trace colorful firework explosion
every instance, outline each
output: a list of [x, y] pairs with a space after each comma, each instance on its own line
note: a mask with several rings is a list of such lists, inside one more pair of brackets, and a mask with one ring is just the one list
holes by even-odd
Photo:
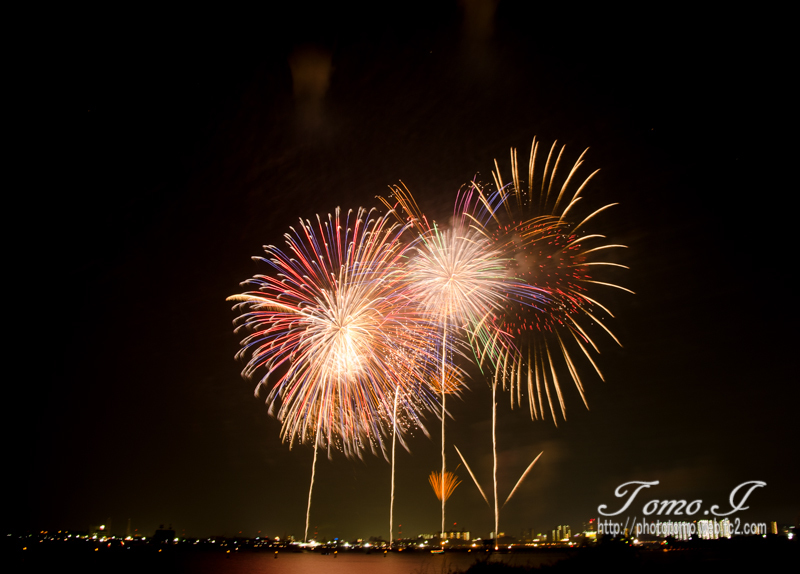
[[402, 263], [406, 248], [399, 241], [404, 226], [390, 224], [388, 216], [376, 216], [373, 211], [349, 212], [343, 222], [339, 209], [325, 220], [317, 216], [316, 224], [301, 220], [299, 229], [285, 235], [289, 254], [271, 246], [264, 247], [268, 256], [253, 258], [271, 265], [275, 275], [258, 275], [243, 283], [259, 289], [228, 298], [239, 303], [244, 312], [237, 320], [237, 330], [245, 328], [251, 333], [244, 338], [239, 355], [251, 357], [242, 374], [247, 377], [266, 369], [256, 388], [270, 387], [267, 401], [282, 423], [281, 438], [291, 444], [297, 441], [341, 448], [347, 455], [360, 454], [365, 445], [382, 445], [393, 420], [395, 388], [415, 386], [415, 390], [397, 394], [402, 402], [398, 424], [402, 430], [421, 424], [418, 412], [430, 395], [423, 391], [436, 363], [427, 346], [431, 334], [406, 295], [407, 282]]

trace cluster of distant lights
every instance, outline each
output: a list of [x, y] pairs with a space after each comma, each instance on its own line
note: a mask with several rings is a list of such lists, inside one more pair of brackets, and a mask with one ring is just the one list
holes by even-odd
[[[79, 540], [98, 542], [127, 541], [146, 542], [148, 537], [140, 536], [135, 537], [129, 536], [124, 537], [91, 535], [69, 534], [67, 530], [48, 535], [50, 531], [41, 531], [37, 534], [45, 536], [37, 542]], [[296, 545], [303, 548], [316, 548], [322, 546], [336, 545], [346, 549], [355, 548], [382, 548], [388, 546], [388, 543], [378, 544], [366, 542], [362, 544], [352, 544], [348, 542], [341, 542], [337, 539], [325, 542], [320, 542], [313, 539], [306, 543], [297, 543]], [[538, 547], [563, 546], [574, 547], [576, 543], [565, 538], [558, 541], [546, 542], [539, 542], [537, 538], [532, 542], [521, 545], [517, 544], [508, 545], [507, 549], [511, 550], [516, 546]], [[218, 542], [216, 538], [190, 540], [193, 545], [201, 543], [218, 544], [222, 547], [232, 544], [237, 546], [240, 541], [223, 539]], [[286, 542], [281, 543], [280, 537], [271, 538], [271, 545], [284, 546]], [[256, 548], [264, 545], [265, 540], [260, 537], [254, 538]], [[417, 548], [422, 549], [429, 547], [427, 540], [416, 545]], [[176, 537], [172, 539], [172, 543], [191, 542]], [[473, 541], [469, 550], [484, 546]], [[638, 538], [633, 538], [632, 543], [637, 546], [643, 543]], [[35, 534], [19, 535], [19, 539], [34, 536]], [[794, 538], [793, 533], [789, 532], [787, 536], [790, 541]], [[451, 542], [448, 538], [443, 544], [448, 544]], [[764, 533], [761, 537], [766, 538], [768, 534]], [[26, 546], [21, 550], [28, 550]], [[14, 536], [9, 533], [7, 537]]]
[[[42, 537], [37, 541], [40, 543], [47, 541], [65, 541], [76, 540], [96, 542], [146, 542], [153, 537], [139, 536], [131, 536], [119, 537], [114, 535], [82, 534], [70, 534], [69, 531], [59, 531], [52, 533], [49, 531], [43, 530], [36, 533], [31, 533], [24, 535], [17, 535], [20, 539], [33, 537], [38, 535]], [[219, 539], [219, 541], [215, 538], [182, 539], [178, 537], [174, 537], [171, 541], [165, 539], [163, 542], [179, 543], [206, 544], [220, 544], [222, 547], [230, 544], [239, 544], [238, 540]], [[254, 537], [257, 546], [263, 545], [265, 539], [259, 537]], [[282, 545], [280, 537], [276, 537], [270, 541], [277, 545]], [[6, 537], [14, 537], [13, 533], [7, 533]], [[104, 530], [106, 526], [101, 526], [97, 530]]]
[[[80, 540], [104, 541], [111, 540], [127, 540], [125, 541], [139, 540], [143, 541], [147, 538], [143, 536], [132, 537], [128, 536], [123, 538], [112, 535], [107, 536], [105, 535], [98, 536], [97, 534], [90, 535], [86, 534], [69, 534], [69, 531], [62, 531], [60, 530], [53, 534], [46, 530], [43, 530], [36, 533], [45, 537], [38, 541], [48, 540], [55, 541], [62, 541], [71, 539]], [[20, 538], [35, 536], [35, 534], [19, 535]], [[104, 530], [106, 526], [101, 526], [97, 530]], [[14, 536], [9, 533], [7, 537]], [[179, 540], [176, 537], [175, 541]]]

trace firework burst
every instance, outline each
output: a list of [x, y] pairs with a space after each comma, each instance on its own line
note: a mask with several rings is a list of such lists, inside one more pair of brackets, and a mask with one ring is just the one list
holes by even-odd
[[[404, 229], [369, 211], [349, 212], [343, 222], [339, 209], [326, 220], [317, 217], [316, 225], [301, 219], [299, 229], [285, 235], [288, 254], [273, 246], [265, 246], [267, 257], [253, 257], [273, 267], [274, 275], [259, 275], [242, 283], [259, 289], [230, 297], [243, 312], [237, 320], [237, 330], [248, 329], [238, 356], [250, 358], [242, 374], [250, 379], [259, 371], [266, 371], [255, 388], [270, 387], [267, 401], [282, 423], [281, 437], [291, 445], [296, 441], [338, 447], [348, 454], [358, 454], [368, 444], [383, 444], [389, 420], [393, 419], [395, 388], [429, 378], [426, 343], [425, 322], [418, 320], [404, 295], [403, 259], [406, 250], [398, 240]], [[404, 425], [419, 424], [418, 408], [405, 408]], [[419, 393], [404, 392], [399, 394], [404, 407]]]
[[566, 418], [566, 408], [558, 375], [565, 369], [588, 408], [582, 381], [573, 354], [584, 355], [602, 380], [602, 375], [591, 353], [600, 353], [590, 333], [590, 326], [600, 330], [620, 344], [603, 320], [614, 315], [590, 292], [608, 287], [631, 291], [614, 283], [597, 280], [596, 273], [615, 267], [627, 268], [617, 263], [598, 259], [609, 250], [625, 246], [605, 243], [605, 235], [587, 232], [594, 217], [616, 204], [606, 205], [585, 215], [578, 216], [581, 194], [599, 169], [581, 181], [577, 173], [583, 162], [586, 150], [563, 177], [562, 158], [565, 146], [558, 150], [555, 142], [550, 149], [540, 174], [537, 168], [537, 157], [542, 155], [534, 137], [527, 172], [527, 184], [523, 185], [515, 148], [511, 150], [511, 182], [505, 185], [497, 160], [493, 174], [496, 187], [502, 195], [504, 208], [495, 213], [496, 230], [495, 236], [514, 260], [513, 271], [515, 277], [546, 293], [549, 304], [543, 313], [511, 294], [506, 303], [506, 312], [501, 321], [503, 328], [513, 335], [522, 352], [502, 358], [503, 368], [495, 370], [496, 382], [511, 390], [511, 404], [522, 402], [522, 389], [527, 389], [528, 403], [532, 418], [545, 418], [547, 409], [557, 425], [555, 400], [559, 403], [562, 417]]
[[441, 473], [434, 471], [429, 476], [429, 481], [437, 499], [442, 500], [442, 498], [447, 499], [452, 495], [455, 489], [461, 482], [453, 472], [446, 471], [443, 475]]
[[[437, 351], [439, 357], [465, 355], [466, 348], [472, 352], [479, 366], [502, 359], [506, 350], [514, 347], [511, 333], [500, 327], [498, 321], [509, 298], [523, 302], [532, 309], [544, 312], [549, 306], [548, 293], [515, 276], [515, 263], [506, 246], [488, 226], [505, 199], [504, 195], [497, 192], [487, 197], [475, 182], [459, 191], [450, 227], [444, 228], [429, 222], [406, 188], [394, 187], [392, 197], [397, 203], [381, 198], [387, 207], [396, 208], [403, 221], [414, 225], [418, 236], [409, 252], [408, 271], [410, 283], [409, 294], [441, 333]], [[451, 389], [457, 376], [441, 366], [438, 380], [434, 385], [437, 391], [441, 391], [443, 379], [445, 388]]]

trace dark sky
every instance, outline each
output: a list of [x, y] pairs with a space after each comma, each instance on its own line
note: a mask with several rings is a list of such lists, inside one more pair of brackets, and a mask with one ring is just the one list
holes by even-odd
[[[403, 3], [386, 13], [304, 8], [290, 14], [107, 14], [99, 20], [73, 13], [57, 33], [37, 32], [48, 52], [26, 70], [36, 120], [26, 186], [13, 199], [15, 283], [26, 293], [12, 309], [14, 345], [7, 374], [7, 423], [15, 490], [6, 493], [5, 528], [83, 529], [105, 522], [122, 534], [127, 521], [148, 536], [162, 522], [187, 535], [302, 535], [313, 450], [280, 444], [278, 423], [241, 376], [228, 296], [240, 291], [239, 282], [266, 269], [251, 261], [301, 218], [342, 208], [373, 207], [389, 185], [406, 182], [430, 216], [445, 222], [458, 188], [477, 174], [488, 181], [495, 156], [506, 163], [510, 146], [526, 155], [532, 138], [565, 144], [571, 162], [588, 146], [586, 170], [602, 169], [583, 195], [597, 206], [619, 201], [597, 224], [612, 242], [630, 246], [618, 259], [632, 269], [614, 276], [637, 295], [602, 292], [623, 347], [602, 341], [604, 383], [586, 373], [588, 412], [575, 389], [565, 385], [568, 421], [555, 428], [499, 401], [500, 493], [507, 492], [536, 453], [545, 454], [501, 517], [501, 530], [514, 535], [570, 523], [575, 530], [603, 504], [615, 505], [614, 488], [631, 480], [660, 480], [633, 508], [653, 498], [678, 498], [724, 505], [732, 488], [749, 479], [766, 481], [741, 517], [794, 524], [798, 518], [797, 375], [793, 359], [796, 315], [789, 279], [795, 264], [789, 159], [788, 89], [783, 62], [788, 40], [764, 31], [768, 18], [744, 14], [617, 13], [534, 8], [523, 2], [484, 3], [476, 1], [428, 7]], [[388, 536], [389, 464], [369, 454], [357, 461], [336, 453], [318, 463], [311, 522], [323, 537]], [[438, 530], [440, 517], [426, 476], [440, 465], [438, 424], [430, 417], [431, 439], [418, 434], [398, 457], [395, 518], [405, 536]], [[487, 488], [491, 473], [491, 402], [487, 382], [476, 376], [454, 409], [448, 432]], [[448, 522], [487, 537], [493, 517], [462, 467], [462, 482], [448, 504]]]

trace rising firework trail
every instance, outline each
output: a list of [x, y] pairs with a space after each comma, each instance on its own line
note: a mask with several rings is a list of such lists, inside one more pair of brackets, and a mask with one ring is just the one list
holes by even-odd
[[395, 395], [393, 405], [392, 427], [393, 425], [392, 438], [391, 461], [391, 477], [390, 500], [389, 523], [389, 548], [391, 549], [393, 545], [393, 511], [395, 484], [395, 457], [396, 447], [397, 425], [397, 405], [399, 396], [400, 386], [398, 385], [395, 390]]
[[[288, 253], [273, 246], [265, 246], [267, 257], [253, 257], [273, 268], [271, 275], [258, 275], [242, 284], [258, 289], [230, 297], [242, 313], [235, 322], [237, 331], [247, 329], [238, 357], [250, 357], [242, 375], [248, 378], [266, 370], [256, 386], [256, 395], [262, 387], [268, 389], [267, 402], [282, 424], [281, 437], [291, 448], [295, 442], [312, 443], [314, 450], [305, 535], [307, 539], [311, 497], [318, 448], [341, 449], [348, 456], [359, 455], [367, 447], [384, 452], [390, 422], [393, 437], [421, 424], [419, 412], [431, 402], [424, 390], [435, 358], [427, 349], [430, 332], [406, 295], [407, 283], [403, 264], [406, 248], [399, 240], [405, 228], [369, 211], [348, 212], [343, 222], [339, 209], [326, 220], [318, 216], [315, 223], [301, 219], [299, 228], [285, 235]], [[417, 385], [417, 392], [397, 392], [398, 387], [408, 388]]]

